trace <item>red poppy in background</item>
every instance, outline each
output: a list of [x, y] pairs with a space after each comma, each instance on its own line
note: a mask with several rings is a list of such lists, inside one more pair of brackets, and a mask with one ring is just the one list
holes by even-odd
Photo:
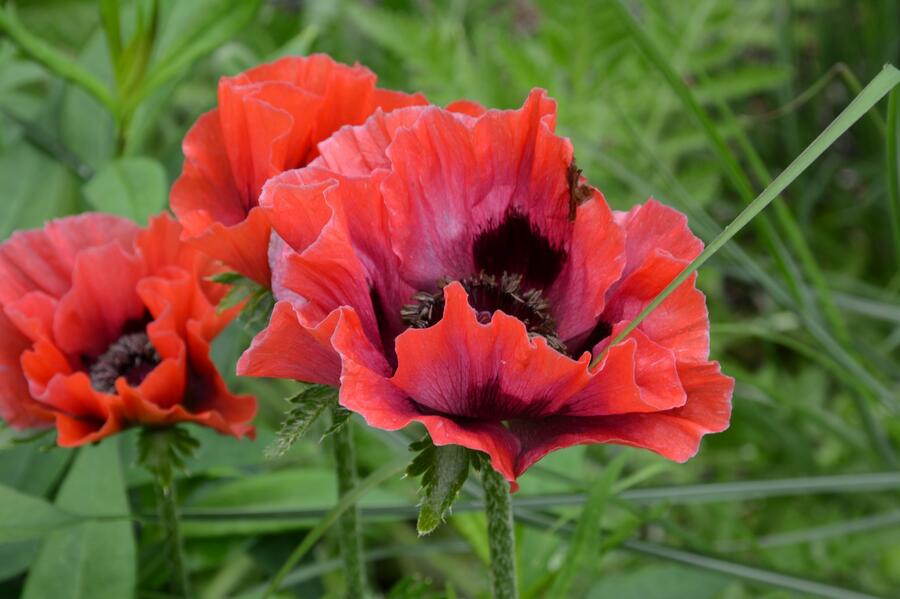
[[[574, 165], [571, 142], [554, 134], [556, 104], [537, 89], [519, 110], [456, 114], [433, 107], [404, 109], [371, 117], [364, 125], [344, 128], [320, 146], [320, 156], [304, 169], [286, 173], [268, 182], [259, 203], [277, 231], [272, 247], [273, 289], [279, 301], [270, 322], [239, 362], [239, 373], [341, 385], [340, 402], [375, 427], [394, 430], [417, 420], [426, 426], [435, 445], [456, 444], [490, 454], [493, 466], [511, 482], [547, 452], [577, 443], [616, 443], [646, 448], [681, 462], [696, 454], [702, 435], [726, 429], [733, 383], [708, 356], [709, 323], [704, 298], [691, 277], [620, 343], [609, 345], [618, 332], [701, 251], [702, 242], [691, 234], [684, 216], [652, 200], [625, 213], [612, 212], [600, 192], [586, 183]], [[589, 368], [592, 359], [603, 354], [597, 367]]]
[[15, 428], [56, 426], [59, 445], [72, 446], [93, 442], [133, 425], [159, 426], [191, 421], [237, 437], [251, 434], [256, 403], [253, 397], [230, 395], [209, 356], [210, 342], [236, 315], [236, 309], [219, 313], [215, 308], [227, 288], [205, 280], [217, 271], [211, 259], [179, 241], [181, 227], [166, 214], [154, 218], [145, 230], [124, 219], [103, 214], [87, 214], [50, 221], [42, 230], [18, 232], [0, 246], [0, 415]]
[[361, 123], [378, 108], [388, 112], [398, 107], [427, 104], [422, 94], [409, 95], [376, 87], [376, 76], [365, 67], [345, 65], [319, 53], [308, 57], [287, 57], [221, 80], [218, 89], [218, 107], [201, 116], [185, 137], [183, 144], [185, 159], [182, 173], [171, 191], [171, 207], [184, 227], [186, 236], [200, 249], [262, 285], [268, 286], [270, 276], [267, 256], [270, 228], [267, 220], [257, 208], [259, 194], [266, 180], [286, 170], [303, 166], [317, 156], [316, 145], [344, 125]]

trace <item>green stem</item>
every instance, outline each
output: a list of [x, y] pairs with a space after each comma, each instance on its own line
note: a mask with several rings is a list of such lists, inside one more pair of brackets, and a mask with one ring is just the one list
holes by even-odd
[[515, 539], [509, 482], [488, 463], [483, 466], [482, 478], [485, 495], [485, 508], [487, 517], [489, 546], [491, 561], [491, 575], [493, 595], [494, 599], [517, 599], [518, 595], [515, 559]]
[[155, 486], [160, 525], [164, 534], [164, 542], [170, 565], [170, 585], [172, 592], [186, 599], [190, 597], [190, 587], [188, 574], [185, 564], [185, 559], [177, 509], [176, 487], [173, 478], [168, 479], [163, 475], [155, 474]]
[[[340, 547], [344, 564], [347, 596], [353, 598], [366, 597], [365, 575], [362, 554], [362, 539], [358, 504], [355, 504], [339, 517], [338, 530]], [[354, 451], [349, 421], [332, 434], [333, 448], [337, 473], [338, 496], [339, 500], [354, 489], [357, 484]], [[337, 417], [337, 406], [333, 413], [333, 419]]]

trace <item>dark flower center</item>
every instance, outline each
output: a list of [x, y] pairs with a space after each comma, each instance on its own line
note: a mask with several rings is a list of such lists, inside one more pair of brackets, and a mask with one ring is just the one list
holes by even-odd
[[473, 243], [473, 254], [476, 270], [498, 277], [508, 273], [516, 273], [522, 275], [522, 286], [527, 287], [546, 288], [557, 278], [565, 262], [566, 252], [562, 249], [555, 246], [531, 224], [527, 217], [511, 212], [499, 225], [478, 235]]
[[144, 330], [124, 334], [116, 341], [109, 346], [106, 351], [94, 360], [89, 369], [89, 373], [92, 385], [96, 390], [106, 393], [115, 393], [115, 382], [120, 376], [124, 376], [129, 385], [138, 385], [162, 360]]
[[[483, 271], [479, 274], [461, 279], [460, 283], [468, 294], [468, 302], [478, 313], [478, 320], [483, 324], [487, 324], [495, 311], [499, 310], [522, 321], [530, 334], [543, 336], [551, 347], [560, 351], [565, 351], [565, 347], [557, 335], [554, 321], [550, 314], [548, 302], [543, 298], [540, 289], [523, 289], [523, 275], [502, 272], [499, 277]], [[442, 279], [437, 282], [438, 291], [434, 293], [420, 292], [413, 296], [415, 303], [403, 307], [401, 314], [404, 322], [409, 326], [415, 328], [426, 328], [438, 322], [443, 316], [445, 304], [443, 289], [451, 280]]]

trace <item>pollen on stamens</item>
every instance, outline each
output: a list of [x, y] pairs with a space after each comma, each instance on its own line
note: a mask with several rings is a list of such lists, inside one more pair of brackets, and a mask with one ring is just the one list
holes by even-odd
[[97, 390], [106, 393], [115, 393], [115, 381], [121, 376], [131, 385], [137, 385], [160, 363], [161, 358], [144, 330], [125, 334], [109, 346], [106, 351], [94, 360], [89, 367], [89, 374], [92, 386]]
[[[499, 310], [522, 321], [531, 336], [543, 336], [550, 346], [561, 352], [565, 352], [565, 346], [556, 333], [556, 326], [549, 309], [549, 303], [542, 296], [540, 289], [524, 289], [522, 275], [504, 272], [499, 277], [482, 272], [477, 275], [470, 276], [459, 281], [468, 294], [468, 302], [477, 312], [477, 319], [482, 324], [488, 324], [495, 311]], [[412, 296], [413, 303], [404, 306], [401, 310], [401, 318], [410, 328], [426, 328], [436, 323], [442, 318], [445, 304], [443, 289], [452, 280], [444, 278], [437, 281], [437, 291], [433, 293], [421, 291]]]

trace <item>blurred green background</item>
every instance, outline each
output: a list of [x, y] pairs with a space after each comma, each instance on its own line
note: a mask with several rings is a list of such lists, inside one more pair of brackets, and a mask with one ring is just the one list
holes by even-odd
[[[545, 87], [559, 102], [559, 131], [573, 139], [579, 164], [615, 209], [625, 209], [651, 195], [688, 213], [693, 231], [708, 241], [824, 129], [884, 64], [900, 60], [900, 3], [893, 0], [713, 0], [624, 2], [640, 28], [635, 32], [616, 2], [541, 0], [448, 1], [206, 0], [108, 2], [43, 0], [10, 4], [1, 15], [0, 54], [0, 239], [54, 217], [97, 209], [143, 219], [165, 207], [169, 186], [181, 170], [181, 139], [198, 115], [214, 106], [217, 79], [282, 55], [320, 52], [371, 67], [385, 87], [424, 92], [436, 104], [467, 97], [493, 107], [518, 107], [531, 87]], [[882, 102], [794, 182], [781, 199], [703, 267], [699, 281], [709, 300], [714, 356], [737, 381], [732, 426], [727, 432], [706, 439], [696, 459], [680, 466], [644, 452], [599, 446], [561, 450], [529, 471], [515, 500], [528, 503], [518, 529], [523, 596], [543, 597], [561, 570], [574, 577], [570, 597], [730, 599], [816, 595], [900, 597], [900, 422], [895, 411], [900, 380], [900, 252], [890, 182], [898, 167], [886, 163], [886, 149], [897, 134]], [[30, 439], [0, 428], [0, 597], [164, 597], [165, 560], [153, 521], [153, 494], [136, 462], [133, 433], [75, 453], [54, 448], [50, 435]], [[256, 393], [261, 401], [258, 441], [240, 443], [194, 429], [203, 444], [181, 485], [189, 561], [199, 598], [253, 596], [335, 500], [328, 454], [315, 431], [279, 460], [263, 456], [295, 386], [282, 382], [236, 380], [230, 373], [253, 328], [236, 323], [216, 344], [215, 353], [234, 388]], [[367, 543], [374, 589], [392, 598], [487, 596], [486, 542], [483, 518], [471, 509], [469, 488], [448, 524], [426, 539], [415, 538], [416, 482], [396, 479], [365, 496]], [[327, 535], [288, 578], [286, 597], [340, 597], [343, 589], [335, 541]], [[362, 475], [402, 455], [417, 432], [388, 434], [355, 427]], [[581, 517], [580, 503], [611, 458], [630, 454], [610, 501], [594, 488], [603, 517]], [[49, 504], [84, 517], [65, 528], [48, 516]], [[92, 96], [79, 83], [87, 78], [103, 83]], [[113, 11], [122, 25], [117, 45], [110, 26]], [[571, 542], [571, 529], [580, 521], [581, 542]]]

